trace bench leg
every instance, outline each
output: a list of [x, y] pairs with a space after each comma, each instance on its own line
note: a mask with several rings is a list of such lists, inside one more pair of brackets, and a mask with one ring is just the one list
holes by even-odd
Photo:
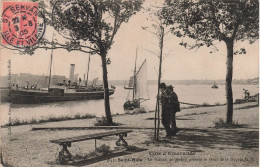
[[63, 148], [62, 149], [59, 153], [59, 163], [62, 164], [66, 164], [68, 160], [71, 160], [72, 159], [72, 155], [67, 148], [67, 147], [71, 147], [71, 143], [65, 143], [61, 144]]
[[127, 147], [128, 145], [128, 144], [124, 139], [123, 137], [125, 136], [126, 138], [127, 134], [128, 133], [122, 133], [124, 134], [119, 134], [119, 139], [120, 140], [116, 141], [116, 145], [118, 146], [122, 145], [120, 144], [121, 140], [123, 142], [123, 146]]

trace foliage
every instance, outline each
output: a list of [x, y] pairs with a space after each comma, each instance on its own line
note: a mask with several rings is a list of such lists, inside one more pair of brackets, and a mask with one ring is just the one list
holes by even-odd
[[105, 155], [111, 152], [110, 147], [111, 146], [107, 145], [104, 144], [102, 145], [101, 146], [96, 148], [96, 151], [99, 153], [101, 153]]
[[244, 127], [237, 122], [227, 123], [221, 118], [220, 118], [216, 121], [214, 121], [214, 125], [216, 125], [213, 127], [218, 128], [240, 128]]
[[[106, 155], [112, 152], [110, 149], [110, 146], [104, 144], [99, 147], [97, 147], [95, 151], [92, 151], [86, 154], [85, 153], [77, 154], [74, 156], [73, 155], [73, 160], [85, 160], [93, 158], [99, 156]], [[57, 160], [58, 162], [58, 159]]]
[[99, 118], [96, 119], [96, 123], [93, 125], [98, 126], [118, 126], [121, 124], [117, 123], [114, 123], [114, 121], [111, 125], [107, 120], [107, 118], [102, 116], [103, 117]]
[[[225, 41], [229, 39], [237, 41], [242, 41], [247, 40], [251, 43], [255, 42], [259, 36], [258, 28], [259, 30], [259, 17], [258, 13], [259, 11], [258, 0], [215, 0], [211, 1], [203, 0], [194, 1], [190, 0], [166, 0], [166, 7], [163, 8], [161, 17], [165, 19], [165, 23], [172, 26], [171, 28], [173, 33], [178, 37], [182, 37], [187, 36], [187, 37], [195, 39], [197, 43], [189, 48], [206, 46], [208, 47], [212, 45], [214, 40]], [[246, 53], [244, 48], [242, 48], [234, 53], [236, 54], [242, 54]], [[189, 45], [187, 43], [180, 43], [181, 46], [188, 47]]]
[[37, 124], [47, 122], [55, 122], [68, 120], [83, 119], [90, 119], [95, 117], [95, 115], [89, 114], [80, 115], [78, 112], [76, 115], [72, 116], [67, 115], [63, 116], [65, 115], [57, 116], [52, 116], [52, 115], [44, 119], [40, 119], [38, 120], [35, 118], [34, 117], [29, 120], [20, 120], [19, 118], [15, 118], [11, 120], [12, 121], [8, 123], [2, 126], [2, 127], [11, 126], [16, 126], [30, 124]]

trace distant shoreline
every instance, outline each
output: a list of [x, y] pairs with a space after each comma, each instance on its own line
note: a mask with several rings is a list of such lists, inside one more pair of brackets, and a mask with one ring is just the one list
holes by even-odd
[[[42, 75], [36, 75], [27, 73], [23, 73], [21, 74], [13, 74], [12, 77], [12, 83], [18, 83], [19, 85], [24, 84], [25, 84], [26, 80], [30, 84], [38, 84], [38, 87], [42, 87], [47, 84], [48, 78], [48, 76]], [[211, 80], [204, 79], [206, 80], [192, 79], [190, 80], [163, 80], [161, 81], [167, 83], [165, 84], [178, 85], [188, 85], [186, 86], [193, 85], [213, 85], [214, 81], [217, 85], [225, 85], [225, 80], [219, 80], [221, 79], [216, 80], [210, 79]], [[259, 83], [259, 79], [257, 76], [256, 78], [248, 79], [233, 79], [232, 84], [235, 85], [258, 85]], [[58, 75], [54, 75], [51, 80], [52, 84], [62, 83], [64, 81], [62, 80], [67, 80], [69, 79], [64, 76]], [[110, 80], [108, 81], [109, 85], [124, 85], [129, 81], [125, 80]], [[1, 76], [0, 79], [0, 87], [7, 87], [8, 85], [8, 76]], [[147, 80], [149, 86], [150, 85], [157, 85], [159, 81], [155, 80]], [[99, 79], [98, 84], [102, 84], [102, 77], [99, 77]], [[92, 79], [88, 80], [92, 82]]]

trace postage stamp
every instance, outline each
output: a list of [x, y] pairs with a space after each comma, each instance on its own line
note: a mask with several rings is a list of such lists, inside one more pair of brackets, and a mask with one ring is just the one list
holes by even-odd
[[44, 34], [45, 30], [45, 23], [43, 15], [38, 10], [38, 3], [28, 2], [3, 2], [2, 25], [2, 43], [6, 45], [10, 45], [14, 47], [23, 48], [23, 47], [35, 45], [39, 39], [41, 39]]

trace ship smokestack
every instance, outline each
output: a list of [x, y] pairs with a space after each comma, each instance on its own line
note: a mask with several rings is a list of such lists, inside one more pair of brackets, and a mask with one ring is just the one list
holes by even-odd
[[70, 67], [70, 74], [69, 79], [72, 83], [74, 79], [74, 76], [75, 64], [71, 64]]

